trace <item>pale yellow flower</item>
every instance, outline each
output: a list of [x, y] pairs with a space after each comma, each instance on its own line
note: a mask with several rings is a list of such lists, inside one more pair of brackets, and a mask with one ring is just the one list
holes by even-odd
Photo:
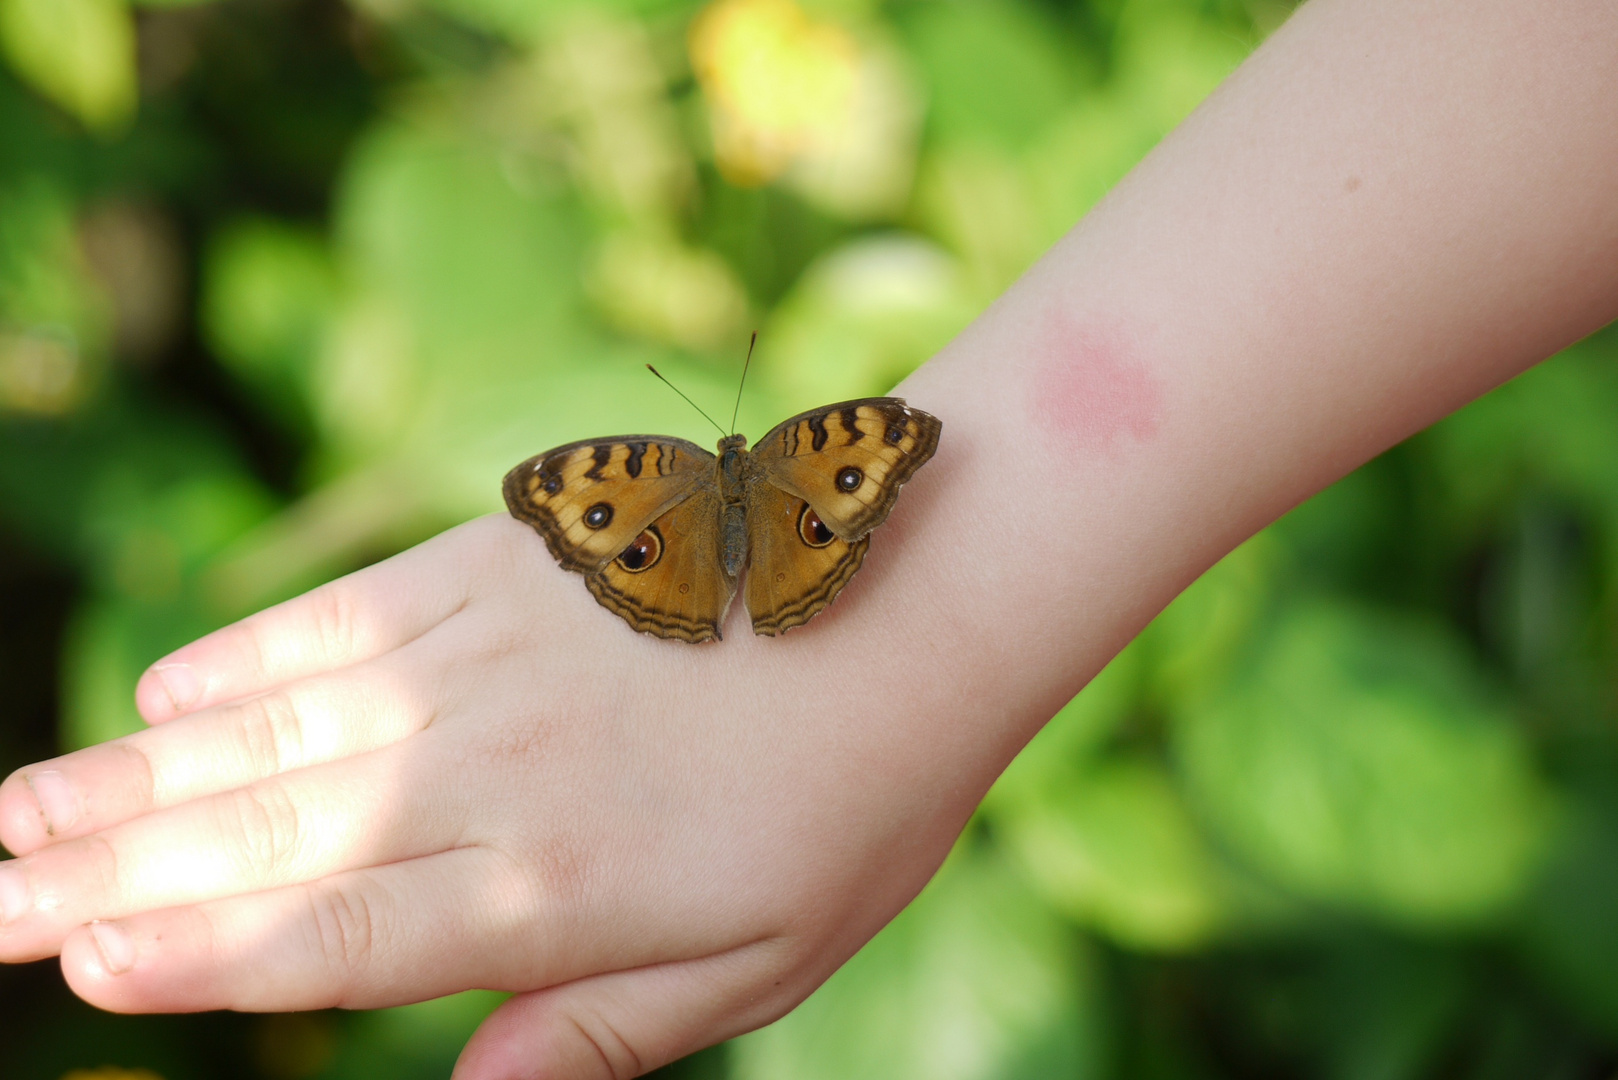
[[838, 24], [812, 20], [793, 0], [716, 0], [694, 21], [689, 39], [694, 72], [709, 102], [716, 163], [726, 178], [737, 184], [763, 184], [777, 177], [797, 158], [836, 141], [853, 111], [861, 53], [852, 35]]

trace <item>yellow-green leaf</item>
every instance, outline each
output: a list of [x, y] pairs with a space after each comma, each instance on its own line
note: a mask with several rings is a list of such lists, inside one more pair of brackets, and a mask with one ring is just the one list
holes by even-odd
[[132, 115], [137, 101], [135, 34], [132, 16], [124, 0], [0, 0], [0, 48], [13, 69], [28, 83], [90, 127], [104, 130], [118, 127]]

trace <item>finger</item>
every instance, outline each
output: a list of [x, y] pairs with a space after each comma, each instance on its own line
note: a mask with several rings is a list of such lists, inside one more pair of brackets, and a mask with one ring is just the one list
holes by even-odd
[[452, 1080], [618, 1080], [643, 1074], [690, 1053], [774, 1021], [813, 987], [800, 987], [797, 993], [784, 990], [785, 946], [778, 941], [757, 943], [714, 956], [599, 975], [511, 998], [484, 1021], [462, 1052]]
[[509, 542], [508, 529], [496, 519], [487, 517], [449, 531], [395, 557], [332, 582], [203, 637], [151, 665], [136, 685], [136, 705], [147, 722], [156, 724], [216, 704], [257, 694], [280, 684], [375, 657], [411, 641], [464, 606], [474, 585], [470, 569], [486, 564], [490, 547]]
[[54, 955], [73, 928], [86, 923], [312, 881], [356, 867], [379, 865], [445, 850], [461, 837], [475, 793], [426, 774], [428, 768], [400, 755], [383, 752], [292, 773], [141, 817], [101, 833], [45, 848], [35, 854], [0, 865], [0, 960], [17, 961]]
[[533, 949], [518, 948], [518, 940], [543, 940], [546, 927], [513, 901], [514, 882], [505, 862], [486, 848], [467, 847], [395, 864], [346, 872], [312, 883], [78, 928], [63, 942], [61, 967], [73, 992], [100, 1008], [121, 1012], [176, 1012], [226, 1008], [244, 1011], [305, 1010], [332, 1007], [371, 1008], [419, 1000], [478, 986], [511, 985], [522, 977]]
[[423, 677], [436, 654], [433, 635], [358, 667], [285, 685], [260, 696], [198, 712], [126, 737], [21, 769], [0, 784], [0, 842], [19, 855], [106, 829], [142, 815], [291, 771], [348, 757], [394, 743], [432, 723], [443, 680]]

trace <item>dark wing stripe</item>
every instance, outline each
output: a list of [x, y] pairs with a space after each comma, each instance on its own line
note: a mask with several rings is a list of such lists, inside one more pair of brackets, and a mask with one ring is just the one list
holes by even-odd
[[850, 445], [859, 441], [865, 436], [865, 432], [858, 426], [858, 409], [842, 409], [838, 414], [842, 428], [849, 436], [847, 441]]
[[626, 621], [638, 632], [660, 632], [659, 636], [671, 636], [693, 643], [720, 638], [719, 628], [716, 624], [657, 609], [640, 603], [612, 585], [601, 572], [586, 577], [587, 587], [603, 606]]
[[593, 447], [592, 456], [593, 461], [591, 466], [584, 475], [594, 480], [600, 480], [604, 479], [602, 471], [610, 461], [613, 447], [609, 444], [599, 444]]
[[812, 431], [812, 449], [817, 452], [821, 451], [825, 446], [828, 436], [824, 421], [825, 413], [818, 413], [807, 417], [806, 422]]
[[624, 465], [625, 471], [631, 479], [638, 478], [642, 470], [642, 463], [648, 444], [643, 442], [628, 443], [629, 452]]
[[[786, 452], [777, 454], [772, 439], [767, 437], [759, 453], [768, 482], [807, 501], [843, 499], [842, 493], [821, 489], [806, 476], [806, 469], [818, 467], [805, 460], [811, 455], [800, 445], [803, 426], [815, 433], [814, 450], [820, 450], [827, 442], [826, 419], [835, 413], [840, 415], [832, 427], [854, 430], [862, 413], [866, 422], [882, 423], [881, 437], [873, 437], [868, 442], [840, 441], [834, 449], [850, 448], [854, 462], [872, 464], [880, 478], [876, 497], [864, 493], [857, 499], [864, 506], [856, 510], [847, 500], [816, 505], [821, 517], [843, 540], [854, 541], [881, 523], [897, 499], [900, 487], [935, 453], [941, 428], [940, 420], [921, 410], [909, 408], [901, 398], [871, 398], [841, 402], [788, 419], [779, 426], [780, 433], [793, 432], [793, 442], [782, 445]], [[900, 434], [896, 442], [887, 437], [890, 430]], [[821, 479], [829, 482], [832, 474], [828, 471]]]

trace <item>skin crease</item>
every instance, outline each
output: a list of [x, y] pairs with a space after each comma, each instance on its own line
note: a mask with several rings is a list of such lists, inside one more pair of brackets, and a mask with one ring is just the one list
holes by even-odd
[[0, 959], [60, 955], [65, 979], [88, 1002], [119, 1011], [389, 1006], [479, 985], [518, 991], [472, 1038], [456, 1080], [629, 1076], [778, 1017], [804, 997], [907, 902], [934, 871], [989, 783], [1040, 725], [1187, 583], [1240, 540], [1359, 463], [1618, 315], [1618, 8], [1601, 0], [1311, 0], [1051, 253], [898, 393], [945, 420], [939, 454], [908, 486], [858, 577], [815, 623], [775, 640], [753, 638], [737, 604], [720, 645], [693, 647], [634, 635], [551, 562], [533, 531], [501, 515], [468, 523], [408, 552], [187, 646], [143, 677], [136, 694], [149, 731], [17, 772], [0, 787], [0, 839], [22, 858], [0, 869]]

